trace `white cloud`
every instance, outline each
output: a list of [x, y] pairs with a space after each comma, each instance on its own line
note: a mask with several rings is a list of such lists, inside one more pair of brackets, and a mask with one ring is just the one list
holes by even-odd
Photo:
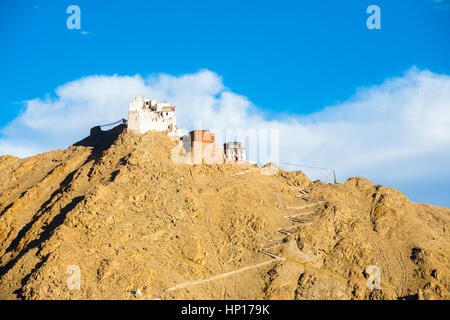
[[[0, 154], [11, 153], [24, 156], [60, 147], [65, 147], [87, 135], [90, 127], [127, 117], [127, 111], [130, 100], [137, 94], [171, 102], [177, 106], [177, 121], [182, 128], [193, 129], [195, 120], [202, 120], [204, 126], [220, 132], [228, 128], [280, 128], [280, 158], [281, 162], [300, 163], [336, 168], [340, 180], [357, 175], [366, 177], [380, 183], [401, 187], [414, 181], [417, 185], [428, 184], [434, 179], [450, 178], [450, 85], [450, 77], [413, 68], [401, 77], [390, 79], [379, 85], [361, 89], [347, 102], [326, 108], [322, 111], [305, 116], [291, 115], [281, 115], [276, 119], [266, 119], [263, 113], [245, 97], [229, 91], [216, 73], [206, 70], [180, 76], [161, 74], [145, 79], [140, 76], [90, 76], [63, 85], [57, 89], [55, 97], [39, 98], [26, 102], [24, 112], [2, 130], [3, 137], [0, 141]], [[446, 190], [440, 190], [448, 193], [449, 183]]]

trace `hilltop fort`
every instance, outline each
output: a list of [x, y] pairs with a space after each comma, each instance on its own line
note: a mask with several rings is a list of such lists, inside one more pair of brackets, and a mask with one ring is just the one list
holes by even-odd
[[158, 131], [168, 131], [168, 135], [181, 137], [184, 133], [177, 127], [176, 122], [175, 111], [176, 107], [166, 102], [161, 103], [151, 99], [145, 99], [138, 95], [130, 104], [128, 115], [128, 128], [143, 134], [151, 130]]
[[[167, 135], [176, 139], [183, 140], [185, 152], [188, 153], [189, 163], [202, 163], [205, 159], [217, 163], [242, 164], [253, 163], [246, 160], [246, 151], [241, 142], [233, 141], [224, 143], [222, 150], [215, 145], [215, 135], [207, 129], [194, 130], [187, 134], [177, 126], [176, 115], [175, 113], [176, 107], [167, 102], [159, 102], [153, 99], [144, 98], [138, 95], [134, 98], [130, 104], [128, 114], [128, 121], [124, 119], [108, 125], [122, 124], [126, 124], [129, 130], [143, 134], [150, 131], [167, 132]], [[101, 126], [97, 126], [91, 129], [91, 135], [96, 135], [101, 133]]]

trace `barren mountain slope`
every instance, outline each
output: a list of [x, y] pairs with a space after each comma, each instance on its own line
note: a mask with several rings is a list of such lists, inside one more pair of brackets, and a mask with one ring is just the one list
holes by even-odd
[[[89, 137], [65, 150], [58, 150], [23, 159], [6, 156], [0, 158], [0, 299], [182, 299], [388, 299], [407, 298], [448, 299], [450, 289], [449, 230], [450, 209], [411, 202], [397, 190], [376, 185], [362, 178], [353, 178], [342, 184], [324, 184], [311, 181], [300, 172], [277, 171], [275, 166], [175, 165], [170, 156], [177, 143], [161, 133], [133, 134], [120, 126], [100, 137]], [[74, 270], [80, 270], [80, 289], [70, 288], [66, 282], [74, 277]], [[372, 281], [374, 271], [379, 270], [381, 289], [370, 289]]]

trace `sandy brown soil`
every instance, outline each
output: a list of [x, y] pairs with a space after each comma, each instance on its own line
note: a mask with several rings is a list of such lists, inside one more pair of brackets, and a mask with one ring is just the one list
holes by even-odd
[[[58, 150], [23, 159], [7, 156], [0, 157], [0, 299], [417, 299], [449, 299], [450, 283], [450, 236], [449, 231], [450, 209], [411, 202], [397, 190], [374, 184], [363, 178], [353, 178], [344, 183], [332, 184], [312, 183], [302, 172], [287, 172], [269, 167], [217, 165], [175, 165], [171, 159], [171, 151], [177, 143], [161, 133], [133, 134], [120, 126], [101, 137], [89, 137], [65, 150]], [[80, 270], [80, 289], [69, 288], [67, 281], [73, 278], [74, 267]], [[380, 271], [380, 289], [371, 287], [375, 269]]]

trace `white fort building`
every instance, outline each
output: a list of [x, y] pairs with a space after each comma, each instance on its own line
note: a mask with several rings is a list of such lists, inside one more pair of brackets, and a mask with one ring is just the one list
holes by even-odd
[[128, 128], [143, 134], [151, 130], [160, 131], [169, 131], [167, 135], [176, 136], [182, 136], [183, 134], [176, 124], [175, 107], [166, 102], [161, 103], [151, 99], [145, 99], [138, 95], [130, 104], [128, 115]]

